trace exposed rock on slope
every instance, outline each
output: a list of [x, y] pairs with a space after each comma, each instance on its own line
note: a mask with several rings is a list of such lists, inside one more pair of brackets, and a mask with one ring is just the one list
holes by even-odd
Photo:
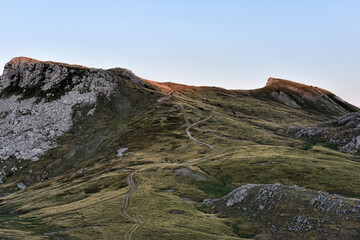
[[217, 213], [224, 217], [228, 217], [245, 216], [249, 219], [259, 222], [267, 226], [267, 231], [279, 234], [280, 239], [288, 239], [292, 236], [297, 236], [297, 240], [300, 236], [294, 233], [301, 233], [307, 237], [318, 236], [316, 237], [333, 238], [341, 237], [344, 239], [354, 239], [360, 237], [359, 233], [350, 229], [358, 229], [360, 222], [360, 201], [346, 198], [320, 191], [316, 191], [296, 186], [289, 186], [278, 184], [248, 184], [240, 187], [220, 199], [211, 200], [207, 198], [204, 202], [212, 207], [212, 212]]
[[[115, 80], [110, 74], [100, 69], [89, 69], [77, 67], [62, 66], [58, 64], [33, 61], [27, 58], [14, 58], [5, 67], [4, 74], [1, 78], [1, 84], [3, 88], [1, 93], [4, 97], [0, 101], [0, 113], [2, 117], [0, 120], [0, 159], [6, 159], [12, 156], [18, 159], [30, 159], [35, 162], [46, 150], [57, 146], [53, 138], [60, 135], [69, 130], [73, 123], [72, 121], [73, 107], [77, 105], [87, 106], [91, 108], [95, 108], [97, 95], [102, 94], [109, 97], [114, 88]], [[8, 94], [12, 97], [7, 98]]]
[[106, 70], [114, 75], [120, 76], [122, 78], [129, 80], [134, 83], [145, 87], [149, 87], [147, 83], [144, 80], [137, 76], [131, 71], [127, 69], [118, 67], [117, 68], [113, 68], [108, 70]]
[[[42, 62], [25, 58], [16, 58], [8, 64], [1, 79], [0, 114], [1, 133], [0, 186], [0, 236], [13, 239], [35, 238], [78, 239], [117, 239], [121, 237], [143, 239], [233, 239], [237, 238], [272, 239], [301, 239], [305, 236], [312, 239], [359, 239], [359, 201], [295, 186], [296, 185], [358, 198], [360, 194], [360, 165], [358, 157], [318, 148], [308, 150], [303, 148], [302, 141], [280, 131], [293, 126], [321, 123], [333, 119], [333, 114], [302, 105], [296, 101], [292, 92], [286, 92], [287, 86], [274, 90], [275, 86], [251, 91], [229, 90], [212, 87], [192, 87], [179, 84], [144, 81], [125, 69], [118, 68], [103, 70], [50, 62]], [[251, 182], [221, 199], [205, 201], [209, 204], [198, 204], [202, 199], [222, 197], [238, 186]], [[344, 124], [356, 129], [357, 123], [351, 124], [345, 117]], [[263, 185], [262, 183], [282, 182], [292, 186], [276, 184]], [[274, 97], [287, 103], [290, 107], [275, 101]], [[217, 154], [211, 153], [215, 149], [222, 150]], [[212, 210], [216, 215], [203, 214]]]
[[296, 137], [301, 138], [308, 138], [316, 140], [321, 141], [329, 142], [335, 146], [339, 147], [339, 150], [344, 152], [351, 153], [355, 153], [359, 152], [360, 146], [360, 113], [358, 112], [356, 113], [352, 113], [341, 117], [335, 120], [328, 121], [318, 126], [309, 128], [299, 128], [301, 127], [291, 129], [292, 132], [295, 132]]
[[334, 94], [326, 90], [320, 88], [297, 83], [290, 81], [281, 79], [273, 78], [269, 78], [269, 79], [264, 90], [268, 91], [272, 98], [278, 101], [283, 103], [288, 106], [295, 108], [313, 109], [322, 112], [336, 116], [344, 115], [353, 112], [359, 111], [358, 108], [346, 102]]
[[109, 71], [116, 72], [118, 76], [140, 85], [146, 85], [144, 81], [139, 78], [130, 71], [122, 68], [115, 68], [108, 71], [101, 69], [88, 68], [83, 66], [52, 62], [44, 62], [28, 58], [20, 57], [13, 59], [5, 65], [3, 76], [0, 77], [0, 86], [1, 96], [8, 96], [14, 94], [21, 94], [23, 98], [36, 97], [40, 97], [49, 100], [57, 99], [76, 86], [81, 92], [97, 91], [100, 89], [105, 94], [109, 95], [112, 89], [109, 85], [109, 82], [117, 81]]
[[[145, 82], [130, 71], [122, 68], [107, 70], [89, 68], [77, 65], [51, 62], [44, 62], [28, 58], [19, 57], [13, 59], [5, 65], [4, 72], [0, 79], [0, 167], [15, 160], [23, 160], [38, 161], [43, 154], [50, 149], [59, 146], [54, 138], [69, 131], [75, 120], [94, 114], [100, 97], [110, 102], [111, 100], [122, 101], [117, 103], [116, 107], [120, 112], [131, 109], [134, 105], [131, 98], [126, 82], [137, 85], [146, 86]], [[0, 184], [6, 175], [5, 168], [9, 168], [13, 172], [18, 171], [12, 166], [4, 167], [0, 173]]]

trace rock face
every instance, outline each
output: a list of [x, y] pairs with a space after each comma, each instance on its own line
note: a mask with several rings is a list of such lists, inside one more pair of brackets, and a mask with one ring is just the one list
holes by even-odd
[[[62, 63], [50, 62], [44, 62], [33, 59], [21, 57], [13, 59], [5, 65], [3, 76], [0, 77], [0, 87], [1, 95], [4, 96], [15, 94], [21, 94], [22, 96], [27, 98], [32, 96], [45, 98], [48, 100], [57, 99], [76, 86], [82, 90], [80, 91], [98, 91], [97, 87], [103, 87], [108, 86], [109, 81], [114, 83], [114, 75], [109, 72], [114, 72], [121, 77], [131, 81], [136, 84], [142, 85], [146, 85], [144, 81], [125, 68], [116, 68], [108, 70], [89, 68], [77, 65], [71, 65]], [[107, 87], [106, 94], [108, 94], [111, 89]]]
[[2, 93], [3, 96], [0, 101], [0, 112], [1, 116], [0, 123], [0, 159], [5, 160], [12, 156], [18, 159], [27, 159], [35, 161], [47, 150], [57, 146], [53, 138], [67, 132], [72, 125], [73, 107], [86, 105], [92, 108], [96, 108], [96, 100], [98, 95], [102, 94], [109, 97], [114, 88], [115, 80], [111, 75], [104, 71], [99, 69], [90, 69], [64, 66], [56, 64], [31, 61], [31, 59], [16, 58], [6, 64], [3, 76], [1, 77]]
[[[0, 79], [0, 166], [13, 161], [25, 160], [35, 162], [48, 150], [58, 146], [55, 137], [66, 133], [72, 126], [75, 118], [94, 114], [99, 96], [109, 99], [115, 91], [116, 87], [126, 79], [136, 84], [144, 86], [144, 82], [130, 71], [120, 68], [109, 70], [96, 69], [75, 65], [51, 62], [44, 62], [28, 58], [20, 57], [13, 59], [5, 65], [4, 72]], [[5, 170], [0, 169], [0, 183], [2, 183], [5, 175]]]
[[[289, 186], [278, 184], [246, 184], [236, 189], [227, 195], [219, 199], [208, 199], [204, 200], [204, 204], [210, 205], [213, 213], [217, 213], [224, 217], [239, 216], [245, 216], [249, 219], [265, 224], [270, 232], [274, 233], [279, 232], [285, 239], [293, 234], [301, 233], [305, 236], [330, 237], [331, 234], [336, 234], [331, 237], [342, 236], [346, 239], [353, 239], [360, 237], [359, 233], [342, 233], [341, 226], [346, 225], [357, 226], [353, 229], [357, 229], [360, 224], [360, 201], [330, 194], [326, 192], [312, 190], [296, 186]], [[333, 233], [330, 224], [339, 226], [339, 229]]]
[[288, 106], [295, 108], [310, 109], [322, 112], [335, 116], [339, 116], [347, 114], [351, 112], [355, 112], [360, 110], [358, 108], [346, 102], [337, 96], [330, 92], [320, 88], [297, 83], [282, 79], [273, 78], [269, 78], [265, 88], [275, 100], [280, 102]]
[[271, 96], [278, 101], [284, 103], [286, 105], [291, 107], [300, 109], [302, 107], [298, 105], [295, 100], [293, 100], [290, 96], [285, 93], [281, 91], [275, 91], [271, 93]]
[[123, 68], [116, 67], [118, 68], [113, 68], [108, 70], [108, 72], [118, 75], [125, 79], [129, 80], [134, 83], [139, 85], [148, 87], [147, 83], [142, 79], [137, 76], [131, 71], [127, 69]]
[[352, 113], [331, 121], [328, 121], [318, 126], [309, 128], [302, 128], [300, 127], [291, 129], [290, 132], [294, 132], [296, 137], [301, 138], [308, 138], [320, 141], [328, 142], [338, 147], [339, 151], [350, 153], [355, 153], [359, 152], [360, 148], [360, 113], [358, 112], [356, 113]]

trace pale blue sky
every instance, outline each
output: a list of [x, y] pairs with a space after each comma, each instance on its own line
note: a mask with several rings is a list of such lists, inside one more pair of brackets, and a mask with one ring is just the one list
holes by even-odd
[[59, 61], [103, 68], [125, 67], [142, 77], [157, 81], [170, 81], [194, 85], [211, 85], [234, 89], [249, 89], [263, 87], [270, 76], [284, 78], [312, 85], [319, 86], [334, 92], [345, 100], [360, 106], [360, 1], [340, 0], [242, 0], [147, 0], [118, 1], [104, 0], [99, 1], [83, 0], [0, 0], [0, 68], [14, 56], [25, 56], [45, 60]]

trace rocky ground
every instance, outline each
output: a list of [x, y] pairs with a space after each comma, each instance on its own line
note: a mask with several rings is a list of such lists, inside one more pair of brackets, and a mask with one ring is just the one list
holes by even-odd
[[325, 112], [334, 116], [344, 115], [350, 112], [359, 111], [359, 109], [343, 100], [339, 97], [332, 93], [316, 86], [309, 86], [302, 84], [292, 82], [287, 80], [274, 78], [269, 78], [266, 87], [274, 99], [286, 105], [294, 108], [303, 109], [315, 109], [318, 111]]
[[317, 126], [308, 128], [297, 127], [290, 130], [290, 132], [294, 132], [296, 137], [301, 138], [314, 139], [314, 140], [327, 142], [333, 145], [334, 148], [338, 149], [343, 152], [350, 153], [358, 153], [360, 148], [360, 113], [356, 112], [357, 113], [351, 113], [334, 120], [327, 121]]
[[[116, 94], [116, 88], [126, 80], [144, 87], [145, 82], [126, 69], [117, 68], [106, 71], [102, 69], [87, 68], [82, 66], [51, 62], [44, 62], [28, 58], [21, 57], [13, 59], [5, 65], [3, 74], [0, 79], [0, 183], [4, 182], [7, 176], [22, 170], [21, 161], [36, 162], [49, 150], [60, 146], [56, 139], [70, 130], [76, 121], [87, 116], [93, 115], [96, 110], [99, 96], [109, 100]], [[22, 187], [17, 189], [24, 188], [25, 184], [21, 183]]]
[[211, 206], [211, 212], [219, 214], [222, 217], [227, 217], [236, 218], [236, 216], [246, 216], [249, 220], [257, 222], [263, 222], [271, 233], [278, 236], [278, 239], [286, 239], [286, 236], [292, 236], [294, 232], [306, 238], [311, 238], [317, 236], [323, 239], [353, 239], [360, 238], [360, 232], [354, 231], [348, 233], [347, 226], [356, 226], [360, 227], [360, 200], [345, 198], [338, 195], [320, 191], [316, 191], [296, 186], [288, 186], [277, 183], [278, 184], [246, 184], [234, 190], [227, 195], [219, 199], [205, 199], [204, 204]]

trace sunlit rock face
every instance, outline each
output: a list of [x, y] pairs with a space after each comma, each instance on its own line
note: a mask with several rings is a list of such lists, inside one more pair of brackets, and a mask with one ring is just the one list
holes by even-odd
[[109, 73], [101, 69], [91, 69], [75, 65], [71, 65], [48, 62], [42, 62], [27, 58], [15, 58], [6, 64], [3, 75], [0, 79], [1, 92], [0, 105], [0, 159], [5, 160], [11, 157], [18, 159], [23, 159], [35, 161], [48, 150], [57, 146], [57, 144], [54, 138], [68, 131], [73, 123], [73, 109], [76, 107], [86, 106], [91, 109], [89, 114], [93, 113], [96, 107], [97, 96], [102, 95], [108, 97], [111, 95], [117, 80]]
[[266, 87], [273, 99], [286, 105], [293, 108], [302, 109], [309, 109], [314, 110], [335, 116], [339, 116], [355, 112], [360, 110], [358, 108], [346, 102], [334, 94], [326, 90], [319, 88], [315, 86], [309, 86], [287, 80], [275, 78], [269, 78]]

